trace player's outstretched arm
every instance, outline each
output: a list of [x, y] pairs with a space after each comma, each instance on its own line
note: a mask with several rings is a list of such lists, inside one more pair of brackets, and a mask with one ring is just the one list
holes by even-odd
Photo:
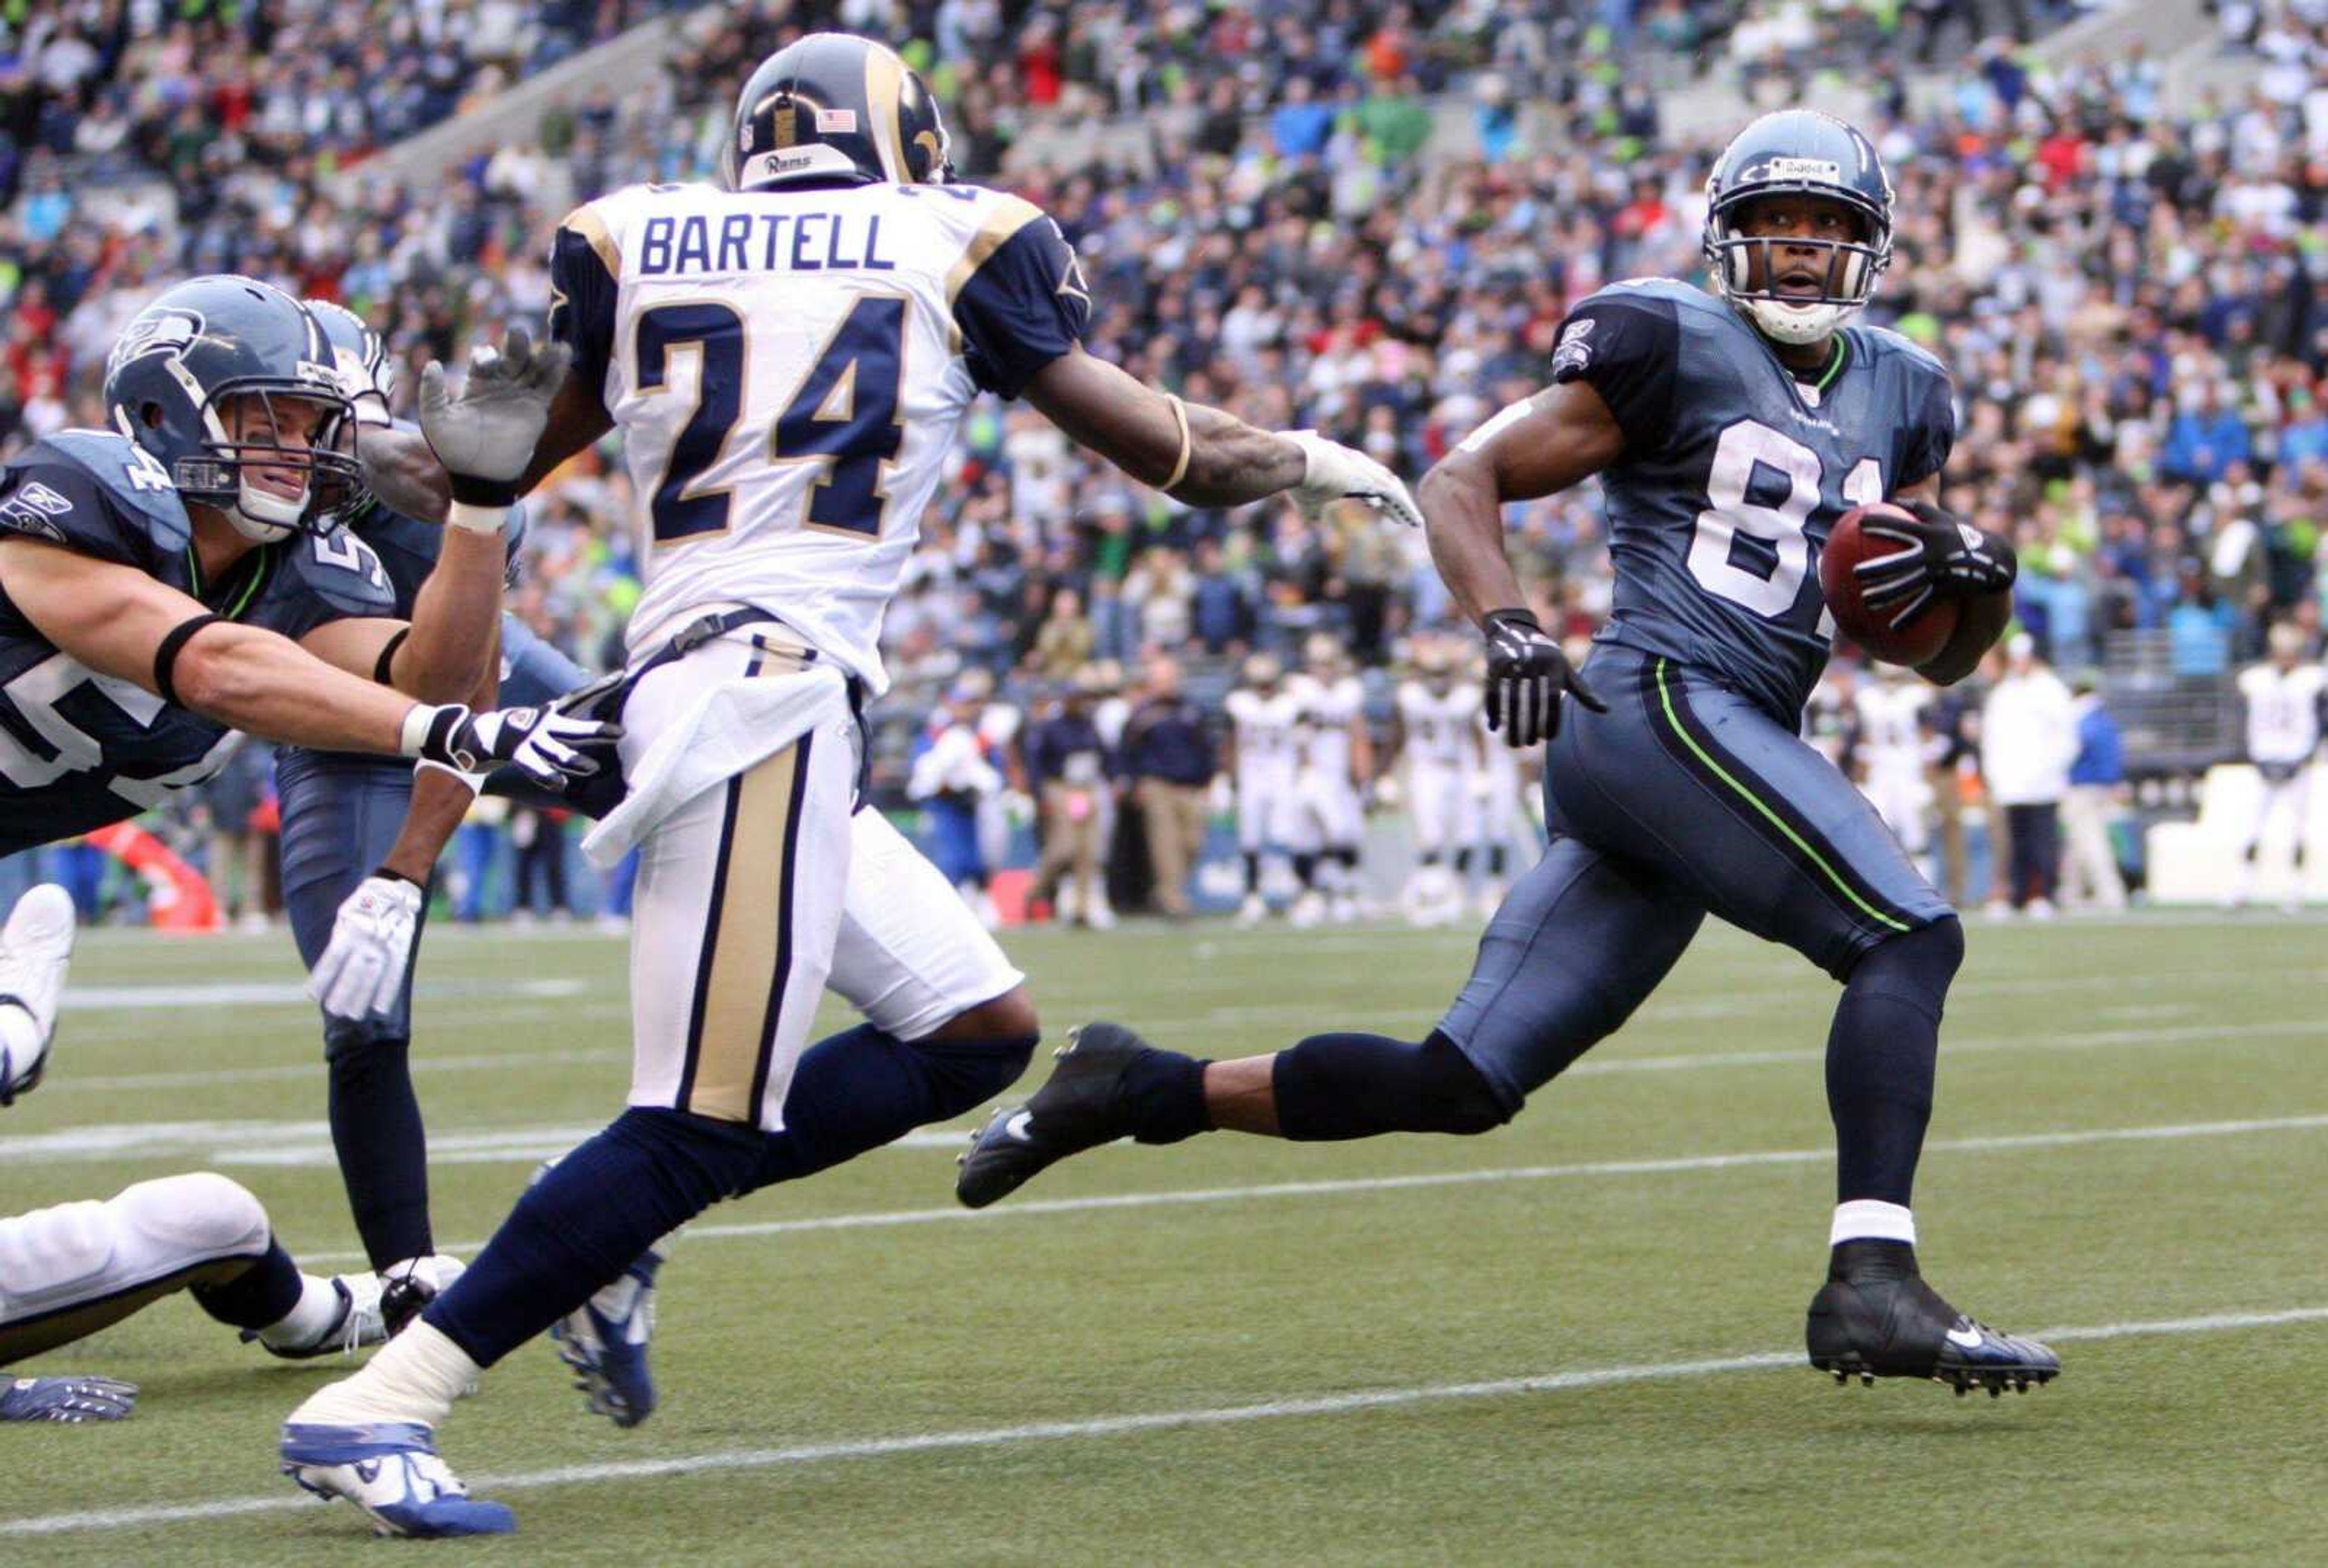
[[1432, 469], [1420, 487], [1426, 538], [1436, 568], [1460, 608], [1479, 625], [1488, 643], [1488, 670], [1483, 693], [1487, 721], [1513, 747], [1525, 748], [1557, 732], [1564, 694], [1600, 712], [1605, 709], [1530, 610], [1505, 549], [1501, 508], [1507, 502], [1537, 498], [1569, 487], [1615, 462], [1624, 453], [1625, 435], [1602, 397], [1580, 379], [1557, 384], [1490, 418]]
[[1131, 477], [1193, 506], [1234, 506], [1288, 491], [1309, 511], [1344, 499], [1359, 501], [1396, 521], [1418, 525], [1421, 516], [1402, 482], [1372, 458], [1308, 431], [1277, 434], [1262, 431], [1223, 411], [1169, 397], [1076, 346], [1036, 371], [1025, 387], [1026, 399], [1071, 438], [1116, 465]]
[[329, 663], [274, 632], [220, 619], [198, 601], [136, 569], [27, 539], [0, 540], [0, 587], [45, 638], [89, 669], [118, 678], [231, 728], [286, 745], [462, 763], [473, 770], [513, 761], [550, 787], [596, 771], [596, 762], [575, 749], [601, 749], [619, 736], [613, 727], [534, 711], [473, 715], [464, 705], [425, 705]]

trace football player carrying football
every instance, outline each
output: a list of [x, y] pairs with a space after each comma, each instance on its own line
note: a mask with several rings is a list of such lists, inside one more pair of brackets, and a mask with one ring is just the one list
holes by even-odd
[[[1852, 323], [1891, 259], [1892, 193], [1875, 150], [1858, 131], [1828, 117], [1798, 109], [1763, 117], [1733, 140], [1712, 173], [1704, 246], [1715, 293], [1666, 279], [1618, 284], [1578, 305], [1559, 337], [1552, 388], [1488, 420], [1432, 473], [1422, 491], [1434, 563], [1488, 640], [1488, 718], [1514, 746], [1546, 739], [1547, 855], [1515, 886], [1486, 930], [1471, 977], [1437, 1028], [1419, 1043], [1355, 1032], [1317, 1034], [1276, 1055], [1213, 1064], [1153, 1047], [1118, 1024], [1089, 1025], [1022, 1113], [998, 1113], [964, 1159], [957, 1195], [972, 1207], [996, 1201], [1057, 1158], [1123, 1136], [1164, 1143], [1216, 1128], [1304, 1140], [1489, 1130], [1630, 1016], [1688, 946], [1707, 912], [1802, 953], [1845, 985], [1829, 1038], [1826, 1079], [1839, 1152], [1829, 1272], [1808, 1312], [1810, 1360], [1838, 1377], [1903, 1376], [1996, 1390], [2051, 1379], [2059, 1362], [2044, 1347], [1986, 1329], [1946, 1302], [1919, 1274], [1910, 1190], [1929, 1114], [1941, 1007], [1965, 947], [1959, 923], [1845, 778], [1797, 737], [1803, 702], [1827, 656], [1830, 628], [1812, 555], [1846, 508], [1891, 497], [1917, 507], [1911, 546], [1869, 562], [1888, 600], [1908, 604], [1926, 589], [1962, 602], [1958, 633], [1922, 672], [1940, 684], [1963, 678], [2001, 629], [2011, 550], [1938, 511], [1939, 475], [1955, 435], [1949, 380], [1938, 362], [1893, 333]], [[1616, 582], [1613, 611], [1582, 677], [1530, 614], [1504, 552], [1500, 503], [1553, 493], [1598, 474], [1606, 491]]]

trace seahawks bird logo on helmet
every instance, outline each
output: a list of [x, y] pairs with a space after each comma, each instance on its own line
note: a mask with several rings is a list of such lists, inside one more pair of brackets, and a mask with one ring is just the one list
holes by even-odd
[[[109, 355], [103, 394], [114, 427], [158, 460], [184, 502], [217, 508], [244, 536], [266, 543], [301, 530], [328, 532], [359, 483], [360, 470], [352, 453], [352, 415], [328, 343], [314, 317], [291, 296], [256, 279], [220, 274], [190, 281], [164, 292], [132, 320]], [[296, 474], [298, 492], [289, 495], [260, 476]], [[304, 404], [310, 422], [296, 427], [287, 417]]]
[[723, 182], [729, 190], [748, 191], [801, 183], [859, 184], [943, 183], [953, 178], [949, 138], [936, 103], [923, 81], [893, 51], [869, 40], [844, 33], [819, 33], [803, 37], [770, 57], [755, 70], [740, 93], [722, 165]]
[[[1769, 337], [1791, 344], [1814, 343], [1827, 336], [1867, 304], [1892, 258], [1893, 192], [1880, 156], [1866, 136], [1844, 121], [1815, 111], [1797, 109], [1765, 114], [1732, 140], [1708, 176], [1704, 251], [1717, 294], [1746, 315]], [[1759, 199], [1782, 195], [1810, 196], [1839, 202], [1858, 219], [1860, 233], [1854, 240], [1751, 236], [1739, 231], [1741, 211]], [[1826, 253], [1822, 287], [1816, 296], [1780, 292], [1774, 248], [1815, 248]]]

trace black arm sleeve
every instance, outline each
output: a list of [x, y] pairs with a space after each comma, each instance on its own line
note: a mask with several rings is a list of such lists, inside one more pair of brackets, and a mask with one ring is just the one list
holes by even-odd
[[1015, 399], [1037, 371], [1070, 352], [1086, 331], [1093, 302], [1075, 252], [1052, 220], [1037, 215], [1022, 225], [972, 273], [953, 299], [953, 315], [963, 339], [965, 361], [978, 386]]
[[555, 233], [549, 268], [553, 291], [549, 324], [549, 336], [572, 349], [575, 372], [604, 402], [606, 374], [615, 339], [617, 283], [598, 247], [605, 239], [604, 230], [587, 208], [571, 214]]
[[1675, 428], [1673, 404], [1678, 381], [1679, 327], [1673, 305], [1657, 298], [1603, 292], [1582, 301], [1564, 321], [1553, 359], [1553, 380], [1562, 383], [1581, 380], [1591, 385], [1610, 408], [1625, 435], [1629, 457], [1648, 457], [1663, 448]]
[[1941, 471], [1952, 449], [1957, 427], [1951, 384], [1945, 373], [1936, 373], [1926, 379], [1920, 406], [1912, 415], [1897, 466], [1896, 489], [1905, 489]]

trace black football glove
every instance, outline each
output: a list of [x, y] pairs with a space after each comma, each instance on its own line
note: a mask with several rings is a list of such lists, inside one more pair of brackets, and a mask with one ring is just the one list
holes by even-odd
[[1560, 726], [1562, 696], [1568, 693], [1594, 712], [1607, 712], [1604, 703], [1585, 685], [1554, 639], [1544, 631], [1534, 614], [1521, 607], [1492, 611], [1482, 623], [1487, 649], [1487, 671], [1484, 694], [1486, 721], [1512, 748], [1526, 748], [1556, 734]]
[[419, 709], [408, 720], [406, 754], [482, 784], [483, 776], [500, 765], [515, 765], [534, 785], [559, 792], [571, 781], [587, 778], [600, 772], [600, 756], [610, 751], [622, 736], [621, 726], [568, 715], [559, 706], [502, 709], [473, 714], [464, 704]]
[[1859, 561], [1854, 568], [1863, 605], [1872, 612], [1890, 611], [1889, 623], [1895, 630], [1911, 622], [1934, 598], [1958, 599], [1979, 597], [2010, 588], [2017, 577], [2017, 557], [2009, 542], [1964, 522], [1938, 505], [1921, 500], [1896, 503], [1913, 515], [1911, 520], [1877, 512], [1860, 525], [1866, 535], [1898, 546], [1893, 550]]

